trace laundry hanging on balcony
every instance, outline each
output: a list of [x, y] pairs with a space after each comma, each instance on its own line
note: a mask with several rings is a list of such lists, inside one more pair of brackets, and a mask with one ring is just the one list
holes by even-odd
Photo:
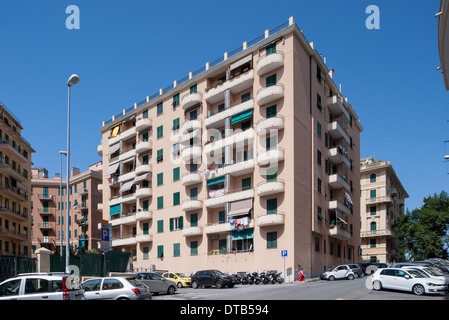
[[344, 194], [344, 204], [352, 209], [353, 207], [353, 203], [351, 198], [349, 194], [345, 191]]

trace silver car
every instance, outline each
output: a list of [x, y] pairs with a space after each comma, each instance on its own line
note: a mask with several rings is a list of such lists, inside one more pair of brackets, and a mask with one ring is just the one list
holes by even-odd
[[125, 277], [113, 277], [95, 278], [84, 281], [81, 285], [85, 292], [85, 298], [88, 300], [151, 300], [151, 293], [150, 288], [138, 280], [137, 280], [135, 276], [129, 276]]
[[163, 293], [170, 294], [174, 294], [177, 289], [176, 283], [172, 281], [167, 279], [156, 273], [152, 272], [137, 272], [137, 278], [143, 283], [150, 287], [152, 293], [155, 294]]
[[84, 292], [78, 283], [72, 283], [68, 274], [60, 273], [30, 273], [28, 274], [20, 274], [15, 277], [6, 280], [0, 283], [0, 300], [80, 300], [84, 300]]

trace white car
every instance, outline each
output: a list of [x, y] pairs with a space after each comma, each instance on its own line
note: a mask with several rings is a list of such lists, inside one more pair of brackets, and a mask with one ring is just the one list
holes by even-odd
[[429, 277], [422, 272], [413, 269], [391, 268], [378, 269], [373, 275], [372, 282], [373, 290], [390, 289], [411, 292], [417, 295], [422, 295], [426, 293], [443, 293], [447, 288], [444, 280]]
[[77, 284], [72, 285], [72, 282], [70, 282], [69, 275], [62, 273], [31, 273], [27, 274], [20, 274], [15, 277], [6, 280], [0, 283], [0, 300], [84, 300], [84, 290]]
[[125, 277], [112, 277], [94, 278], [84, 281], [81, 285], [85, 292], [85, 298], [88, 300], [151, 300], [152, 296], [150, 288], [138, 280], [137, 280], [135, 276], [129, 276]]
[[446, 285], [449, 285], [449, 275], [446, 275], [442, 273], [439, 269], [434, 267], [420, 266], [406, 266], [401, 268], [406, 269], [411, 269], [418, 270], [425, 273], [428, 277], [444, 280]]
[[353, 269], [348, 265], [338, 265], [340, 266], [330, 268], [325, 272], [320, 275], [320, 279], [323, 280], [327, 280], [332, 281], [336, 279], [343, 279], [345, 278], [349, 280], [354, 280], [355, 276]]

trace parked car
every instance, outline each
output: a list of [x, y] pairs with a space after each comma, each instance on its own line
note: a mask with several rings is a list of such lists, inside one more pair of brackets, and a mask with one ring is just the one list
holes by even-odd
[[191, 286], [191, 277], [189, 276], [187, 276], [181, 273], [171, 272], [166, 272], [162, 274], [162, 278], [163, 277], [176, 283], [176, 284], [178, 288], [187, 287]]
[[348, 265], [340, 265], [335, 267], [331, 267], [325, 272], [320, 275], [320, 279], [323, 280], [327, 280], [332, 281], [336, 279], [345, 279], [352, 280], [356, 277], [355, 276], [353, 269]]
[[353, 270], [355, 278], [362, 277], [365, 275], [365, 268], [359, 264], [348, 264], [349, 267]]
[[222, 288], [226, 286], [233, 288], [237, 283], [238, 285], [238, 280], [233, 276], [229, 274], [224, 273], [218, 270], [203, 270], [197, 272], [191, 277], [192, 283], [192, 288], [198, 288], [201, 286], [208, 287], [215, 286], [218, 288]]
[[389, 289], [411, 292], [417, 295], [422, 295], [426, 293], [441, 293], [445, 291], [447, 287], [444, 280], [431, 278], [423, 273], [413, 269], [391, 268], [384, 268], [376, 271], [373, 275], [372, 284], [374, 290]]
[[169, 294], [173, 294], [177, 291], [176, 283], [161, 276], [160, 274], [152, 272], [138, 272], [137, 277], [140, 281], [148, 286], [153, 294], [157, 294], [164, 293]]
[[95, 278], [84, 281], [81, 285], [85, 292], [85, 298], [88, 300], [151, 300], [151, 293], [150, 288], [138, 280], [137, 280], [135, 276], [127, 276], [123, 277], [109, 277]]
[[31, 273], [27, 274], [20, 274], [15, 277], [6, 280], [0, 283], [0, 300], [85, 300], [84, 291], [78, 283], [74, 282], [74, 287], [69, 283], [70, 279], [68, 279], [69, 275], [62, 273]]
[[428, 276], [432, 278], [435, 278], [440, 279], [445, 281], [446, 285], [449, 285], [449, 275], [446, 275], [442, 273], [439, 269], [434, 267], [420, 266], [404, 266], [403, 268], [407, 270], [407, 269], [411, 269], [418, 270], [421, 272], [423, 272]]
[[442, 259], [431, 259], [424, 261], [427, 262], [439, 269], [440, 269], [440, 271], [444, 273], [449, 274], [449, 264]]

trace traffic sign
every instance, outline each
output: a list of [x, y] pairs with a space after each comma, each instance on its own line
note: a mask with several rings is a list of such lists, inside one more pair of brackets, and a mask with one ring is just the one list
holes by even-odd
[[281, 253], [281, 257], [283, 258], [287, 258], [288, 254], [287, 255], [287, 250], [282, 250]]

